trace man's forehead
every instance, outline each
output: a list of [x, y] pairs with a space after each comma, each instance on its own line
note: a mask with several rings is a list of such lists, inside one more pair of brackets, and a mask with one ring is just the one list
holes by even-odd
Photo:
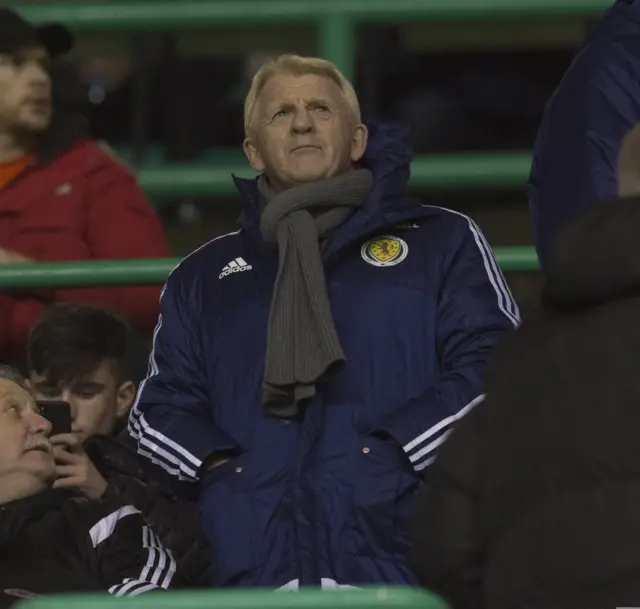
[[32, 399], [28, 391], [14, 382], [4, 379], [0, 379], [0, 404], [8, 400], [18, 400], [22, 402], [31, 402]]
[[103, 384], [116, 374], [113, 363], [109, 360], [106, 360], [97, 367], [89, 372], [80, 374], [73, 378], [54, 378], [50, 371], [44, 371], [41, 375], [32, 370], [30, 374], [30, 379], [33, 384], [38, 385], [48, 385], [70, 387], [75, 387], [83, 385], [88, 385]]
[[48, 59], [49, 55], [48, 52], [44, 46], [37, 42], [33, 42], [25, 45], [22, 45], [9, 52], [0, 53], [3, 55], [7, 55], [18, 56], [37, 61], [39, 60]]
[[264, 86], [260, 95], [260, 99], [265, 106], [275, 105], [283, 103], [292, 103], [301, 99], [321, 99], [327, 102], [334, 102], [340, 99], [340, 90], [337, 84], [331, 78], [315, 74], [299, 75], [282, 74], [271, 77]]

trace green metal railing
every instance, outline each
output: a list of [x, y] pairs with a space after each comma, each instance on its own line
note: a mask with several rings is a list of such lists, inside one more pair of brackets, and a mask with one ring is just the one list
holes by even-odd
[[20, 602], [15, 609], [219, 609], [448, 609], [448, 605], [437, 596], [420, 590], [405, 588], [370, 588], [359, 590], [337, 590], [333, 591], [307, 590], [293, 593], [277, 592], [269, 590], [195, 591], [172, 591], [115, 598], [106, 594], [100, 595], [95, 594], [55, 596]]
[[[0, 266], [0, 290], [20, 290], [40, 288], [55, 288], [59, 289], [80, 287], [134, 285], [161, 285], [173, 268], [180, 262], [180, 258], [161, 259], [115, 260], [21, 264]], [[534, 248], [523, 246], [520, 247], [496, 248], [495, 255], [504, 272], [527, 271], [534, 271], [538, 269], [538, 263]]]
[[[12, 5], [27, 18], [37, 23], [60, 20], [76, 31], [109, 30], [143, 31], [262, 25], [266, 27], [273, 25], [308, 23], [315, 24], [318, 32], [318, 54], [337, 63], [349, 78], [353, 78], [357, 28], [361, 24], [390, 23], [443, 20], [553, 19], [562, 16], [587, 17], [600, 13], [612, 0], [178, 0], [112, 0], [82, 3], [72, 2], [25, 4], [16, 2]], [[524, 187], [530, 166], [530, 155], [523, 153], [509, 154], [437, 155], [415, 158], [412, 168], [412, 187], [419, 189], [516, 189]], [[185, 196], [225, 196], [235, 193], [228, 174], [252, 175], [246, 164], [219, 165], [211, 164], [147, 166], [140, 169], [140, 183], [149, 196], [157, 201], [162, 198]]]
[[318, 29], [318, 54], [340, 66], [348, 77], [353, 77], [356, 28], [358, 24], [380, 23], [396, 23], [431, 20], [479, 20], [550, 18], [562, 16], [589, 16], [601, 12], [612, 0], [271, 0], [142, 0], [134, 1], [112, 0], [108, 2], [42, 4], [28, 5], [21, 3], [12, 4], [33, 22], [60, 21], [77, 30], [175, 30], [217, 26], [221, 27], [255, 25], [315, 23]]
[[[69, 2], [32, 4], [14, 3], [14, 7], [35, 23], [59, 21], [78, 31], [97, 30], [167, 30], [256, 25], [312, 23], [318, 27], [318, 54], [333, 61], [343, 69], [348, 77], [353, 77], [356, 30], [359, 24], [449, 20], [543, 19], [564, 16], [594, 16], [609, 5], [609, 0], [210, 0], [113, 0], [82, 3]], [[13, 290], [43, 287], [64, 288], [89, 286], [138, 285], [160, 284], [179, 260], [175, 259], [160, 260], [110, 261], [37, 264], [0, 267], [0, 289]], [[410, 186], [417, 189], [449, 190], [516, 189], [525, 185], [530, 165], [530, 155], [526, 153], [485, 153], [471, 154], [432, 155], [414, 159]], [[196, 164], [149, 165], [140, 169], [138, 175], [141, 186], [152, 199], [186, 196], [222, 196], [236, 193], [229, 174], [249, 177], [254, 175], [245, 162], [212, 162]], [[532, 247], [496, 249], [497, 259], [505, 271], [532, 271], [539, 267]]]
[[[524, 153], [476, 153], [470, 154], [446, 154], [417, 157], [412, 164], [411, 187], [420, 190], [507, 190], [521, 188], [526, 184], [531, 162], [531, 155]], [[250, 177], [255, 175], [247, 163], [220, 163], [213, 162], [205, 164], [168, 164], [141, 168], [138, 173], [139, 183], [148, 196], [154, 198], [165, 198], [185, 196], [233, 196], [236, 192], [231, 176]]]

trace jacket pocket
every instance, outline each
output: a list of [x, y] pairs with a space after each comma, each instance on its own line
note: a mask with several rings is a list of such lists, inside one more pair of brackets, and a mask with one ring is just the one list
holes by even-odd
[[90, 245], [85, 242], [84, 237], [80, 232], [72, 230], [69, 226], [50, 225], [48, 226], [38, 226], [20, 227], [14, 237], [13, 242], [15, 249], [40, 261], [47, 262], [72, 260], [91, 259]]
[[204, 476], [200, 502], [200, 515], [203, 528], [212, 550], [213, 586], [255, 585], [263, 584], [262, 575], [270, 561], [279, 560], [285, 555], [284, 550], [293, 546], [291, 519], [286, 517], [288, 503], [285, 498], [286, 487], [278, 476], [264, 477], [264, 459], [245, 453], [209, 471]]
[[255, 562], [252, 549], [254, 540], [251, 516], [253, 506], [251, 494], [244, 478], [246, 477], [244, 454], [226, 462], [219, 466], [208, 471], [204, 474], [200, 502], [200, 518], [203, 529], [211, 547], [213, 580], [213, 585], [227, 585], [243, 578], [244, 574], [251, 569]]
[[399, 539], [407, 525], [414, 496], [420, 482], [402, 448], [398, 445], [370, 435], [363, 435], [360, 440], [356, 462], [354, 485], [353, 551], [358, 554], [369, 554], [388, 557], [397, 553]]

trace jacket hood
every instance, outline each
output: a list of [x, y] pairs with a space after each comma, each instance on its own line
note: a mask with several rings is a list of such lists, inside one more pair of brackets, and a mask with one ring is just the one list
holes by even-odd
[[594, 210], [569, 226], [560, 233], [553, 247], [545, 287], [542, 294], [543, 304], [552, 308], [585, 308], [640, 295], [640, 197], [616, 199], [603, 202]]
[[[388, 211], [392, 210], [397, 212], [406, 200], [407, 188], [410, 175], [410, 165], [413, 153], [408, 141], [408, 130], [404, 126], [394, 123], [366, 122], [369, 133], [369, 138], [366, 150], [360, 165], [371, 170], [373, 174], [374, 186], [370, 195], [362, 208], [372, 222], [380, 218]], [[244, 203], [239, 225], [246, 229], [259, 225], [260, 211], [260, 197], [257, 187], [257, 179], [242, 179], [234, 176], [234, 181]]]
[[597, 22], [588, 34], [582, 45], [582, 48], [598, 40], [614, 36], [625, 35], [637, 35], [640, 31], [640, 4], [639, 0], [617, 0], [604, 14], [598, 23]]

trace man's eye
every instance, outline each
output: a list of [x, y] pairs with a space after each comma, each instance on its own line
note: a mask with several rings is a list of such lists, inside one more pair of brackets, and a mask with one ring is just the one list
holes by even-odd
[[57, 388], [40, 388], [37, 392], [48, 398], [53, 398], [58, 396], [59, 392]]
[[94, 390], [85, 390], [87, 391], [82, 391], [78, 392], [77, 396], [83, 399], [89, 399], [95, 397], [95, 396], [98, 392]]

